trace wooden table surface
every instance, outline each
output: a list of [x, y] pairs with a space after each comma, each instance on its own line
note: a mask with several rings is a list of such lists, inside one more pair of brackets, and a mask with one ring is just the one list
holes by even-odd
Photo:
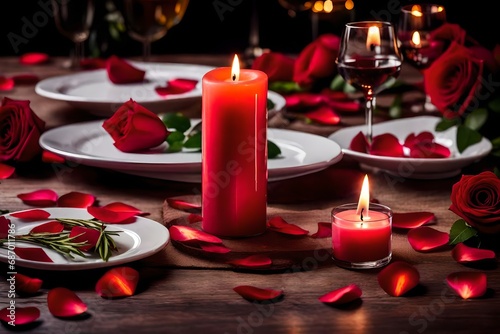
[[[479, 267], [463, 266], [452, 259], [449, 249], [428, 253], [415, 252], [409, 245], [405, 231], [395, 231], [393, 235], [393, 261], [402, 260], [413, 264], [420, 272], [420, 284], [414, 292], [404, 297], [391, 297], [382, 290], [377, 281], [378, 270], [346, 270], [332, 264], [316, 266], [314, 258], [304, 258], [301, 266], [288, 270], [265, 272], [237, 271], [208, 259], [199, 259], [183, 253], [170, 242], [159, 254], [127, 265], [138, 269], [141, 278], [137, 293], [132, 297], [110, 300], [99, 297], [94, 291], [95, 282], [107, 269], [76, 271], [45, 271], [17, 267], [18, 272], [44, 279], [41, 293], [30, 297], [16, 296], [17, 307], [36, 306], [41, 310], [40, 321], [24, 331], [35, 333], [316, 333], [497, 333], [500, 328], [500, 271], [497, 266]], [[199, 184], [168, 181], [132, 176], [108, 170], [79, 165], [57, 170], [50, 164], [34, 162], [17, 168], [16, 176], [2, 181], [0, 185], [0, 208], [15, 211], [29, 208], [16, 195], [47, 187], [62, 195], [73, 190], [94, 194], [101, 204], [117, 201], [128, 203], [150, 213], [148, 218], [162, 223], [164, 200], [169, 197], [191, 195], [201, 189]], [[435, 213], [437, 220], [434, 228], [447, 232], [457, 217], [449, 211], [451, 187], [460, 176], [437, 180], [422, 180], [402, 179], [362, 170], [370, 175], [372, 195], [396, 212], [427, 211]], [[315, 189], [325, 189], [324, 179], [311, 177], [302, 184], [295, 179], [280, 183], [296, 190], [296, 202], [280, 204], [279, 191], [273, 188], [269, 210], [275, 210], [294, 223], [328, 221], [330, 210], [348, 199], [330, 195], [319, 196]], [[47, 129], [70, 123], [97, 119], [88, 113], [74, 109], [65, 102], [52, 100], [36, 95], [33, 85], [18, 87], [2, 95], [15, 99], [30, 100], [32, 109], [46, 122]], [[71, 288], [89, 306], [85, 316], [70, 320], [54, 317], [47, 311], [47, 290], [59, 286]], [[488, 293], [482, 299], [461, 300], [445, 283], [446, 275], [457, 271], [484, 271], [488, 278]], [[33, 73], [42, 78], [71, 73], [61, 67], [61, 59], [54, 59], [52, 63], [34, 66], [20, 66], [17, 58], [1, 58], [0, 74]], [[330, 307], [317, 300], [324, 293], [352, 283], [358, 284], [363, 292], [361, 301], [345, 307]], [[251, 285], [284, 290], [284, 298], [272, 304], [248, 302], [232, 290], [239, 285]], [[307, 124], [300, 120], [281, 122], [277, 126], [326, 136], [342, 126], [362, 123], [362, 115], [345, 117], [341, 126], [331, 127]], [[178, 55], [159, 57], [154, 61], [190, 63], [226, 66], [227, 57]], [[6, 268], [2, 267], [0, 309], [8, 305]], [[345, 159], [338, 165], [360, 171], [359, 166]], [[464, 171], [477, 171], [481, 166], [474, 164]], [[0, 326], [0, 332], [9, 331], [9, 326]]]

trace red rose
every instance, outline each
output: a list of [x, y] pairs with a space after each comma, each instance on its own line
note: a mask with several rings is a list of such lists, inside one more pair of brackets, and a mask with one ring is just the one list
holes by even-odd
[[102, 127], [112, 136], [116, 148], [124, 152], [136, 152], [149, 149], [157, 146], [165, 141], [169, 133], [161, 119], [155, 114], [131, 99], [125, 103], [114, 113], [112, 117], [104, 121]]
[[448, 23], [444, 23], [430, 33], [432, 39], [436, 39], [450, 42], [455, 42], [459, 44], [464, 45], [467, 35], [466, 31], [457, 24]]
[[263, 54], [255, 59], [252, 65], [252, 69], [260, 70], [267, 74], [269, 82], [282, 81], [293, 81], [293, 70], [295, 62], [293, 58], [287, 56], [281, 53], [275, 52], [268, 52]]
[[500, 179], [492, 172], [486, 171], [476, 175], [463, 175], [459, 182], [455, 183], [452, 188], [451, 199], [452, 204], [449, 209], [463, 219], [470, 225], [475, 228], [480, 232], [490, 234], [500, 232]]
[[15, 100], [4, 97], [0, 109], [0, 161], [6, 161], [10, 160], [22, 162], [29, 161], [42, 151], [39, 145], [39, 138], [45, 127], [45, 122], [40, 119], [33, 111], [30, 107], [30, 101], [24, 100]]
[[303, 88], [310, 88], [318, 79], [332, 78], [336, 73], [336, 64], [335, 62], [338, 54], [340, 43], [340, 38], [333, 34], [325, 34], [320, 36], [303, 49], [296, 60], [294, 70], [293, 80]]
[[483, 60], [476, 58], [471, 50], [457, 43], [453, 42], [443, 55], [437, 59], [430, 67], [423, 71], [425, 90], [432, 102], [445, 118], [453, 118], [463, 114], [469, 105], [473, 100], [475, 94], [480, 87], [483, 71]]

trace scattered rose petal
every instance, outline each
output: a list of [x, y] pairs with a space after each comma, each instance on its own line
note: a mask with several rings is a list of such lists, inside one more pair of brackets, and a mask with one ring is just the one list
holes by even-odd
[[247, 257], [230, 261], [227, 263], [229, 264], [236, 267], [255, 268], [265, 268], [271, 266], [272, 262], [271, 258], [267, 257], [269, 256], [262, 255], [256, 254], [258, 255], [251, 255]]
[[31, 209], [29, 210], [28, 210], [12, 213], [10, 215], [24, 221], [36, 221], [48, 219], [50, 217], [50, 213], [44, 210], [40, 209]]
[[448, 275], [446, 279], [447, 283], [460, 297], [464, 299], [477, 298], [482, 296], [486, 293], [487, 287], [487, 274], [480, 272], [468, 272], [465, 271], [461, 272], [455, 272]]
[[130, 63], [129, 62], [114, 55], [113, 55], [108, 58], [106, 64], [106, 68], [109, 80], [115, 84], [125, 84], [132, 83], [143, 82], [145, 77], [146, 71], [140, 69]]
[[22, 74], [13, 75], [12, 78], [12, 79], [16, 85], [26, 85], [35, 84], [39, 81], [39, 77], [37, 75], [29, 73], [26, 73]]
[[190, 224], [195, 224], [193, 223], [201, 222], [202, 220], [202, 216], [198, 214], [192, 213], [188, 215], [187, 219]]
[[368, 153], [370, 145], [369, 144], [367, 139], [365, 135], [360, 131], [351, 141], [349, 148], [350, 150], [362, 153]]
[[27, 193], [18, 194], [17, 197], [22, 200], [26, 204], [32, 206], [37, 206], [41, 207], [46, 206], [54, 206], [57, 202], [58, 196], [56, 192], [50, 189], [42, 189]]
[[15, 167], [2, 163], [0, 163], [0, 180], [9, 178], [10, 177], [14, 174], [15, 170]]
[[3, 76], [0, 76], [0, 91], [9, 91], [13, 89], [15, 84], [14, 80], [12, 78]]
[[435, 215], [431, 212], [412, 212], [398, 213], [394, 212], [393, 215], [393, 224], [392, 222], [394, 228], [408, 229], [412, 229], [418, 227], [429, 224], [435, 220]]
[[73, 226], [69, 234], [69, 237], [74, 237], [73, 242], [77, 243], [82, 242], [86, 244], [78, 248], [83, 251], [88, 251], [95, 247], [100, 237], [101, 233], [96, 229], [80, 226]]
[[409, 231], [407, 236], [409, 242], [413, 249], [417, 251], [424, 252], [434, 250], [440, 247], [447, 245], [449, 241], [449, 234], [445, 232], [442, 232], [430, 227], [426, 226], [420, 226]]
[[51, 258], [47, 255], [44, 249], [37, 247], [16, 247], [15, 250], [16, 255], [23, 259], [28, 260], [42, 262], [53, 262]]
[[311, 237], [316, 238], [325, 238], [332, 237], [332, 224], [328, 222], [318, 222], [318, 228], [317, 232], [311, 235]]
[[424, 131], [415, 136], [415, 133], [411, 133], [406, 137], [404, 142], [404, 146], [410, 148], [423, 142], [430, 143], [434, 141], [434, 136], [431, 132], [427, 131]]
[[336, 305], [345, 304], [360, 298], [362, 294], [362, 290], [355, 284], [350, 284], [350, 285], [334, 290], [323, 295], [319, 299], [321, 302]]
[[251, 301], [261, 301], [272, 300], [277, 298], [283, 295], [283, 290], [277, 290], [264, 288], [260, 288], [248, 285], [241, 285], [232, 289], [244, 298]]
[[57, 202], [57, 206], [61, 207], [82, 208], [86, 208], [94, 204], [95, 200], [95, 196], [87, 193], [77, 192], [78, 191], [73, 191], [60, 196]]
[[51, 314], [57, 317], [73, 317], [81, 314], [87, 311], [87, 305], [72, 291], [66, 288], [62, 287], [58, 287], [52, 289], [48, 292], [47, 299], [48, 308]]
[[470, 247], [463, 243], [459, 243], [452, 249], [452, 257], [459, 263], [466, 263], [484, 260], [495, 259], [496, 255], [494, 251], [487, 249], [482, 249]]
[[14, 325], [17, 326], [25, 325], [33, 322], [37, 320], [40, 316], [40, 310], [36, 307], [23, 307], [15, 306], [15, 319], [13, 320], [9, 317], [11, 310], [7, 307], [0, 310], [0, 320], [6, 323], [13, 321]]
[[131, 212], [135, 213], [135, 215], [139, 216], [144, 216], [150, 214], [142, 211], [137, 208], [127, 204], [120, 202], [112, 202], [102, 207], [109, 210], [117, 212]]
[[171, 198], [167, 198], [167, 202], [172, 208], [183, 211], [191, 211], [194, 209], [196, 210], [201, 209], [201, 205], [193, 203], [190, 203], [183, 200]]
[[369, 153], [373, 155], [393, 157], [404, 157], [403, 147], [399, 141], [397, 137], [392, 134], [388, 133], [383, 134], [379, 135], [373, 137], [371, 145], [369, 149]]
[[409, 156], [412, 158], [446, 158], [450, 157], [451, 153], [449, 148], [440, 144], [432, 142], [434, 143], [420, 143], [413, 146], [410, 150]]
[[222, 240], [216, 236], [212, 235], [200, 230], [195, 229], [191, 227], [178, 225], [172, 225], [169, 229], [171, 236], [172, 240], [179, 241], [177, 242], [193, 241], [193, 240], [206, 242], [211, 243], [218, 243], [222, 244]]
[[158, 95], [165, 96], [175, 94], [180, 94], [188, 92], [192, 90], [196, 87], [198, 80], [178, 78], [179, 79], [168, 80], [166, 86], [158, 86], [154, 88]]
[[88, 206], [87, 210], [93, 217], [106, 223], [116, 224], [125, 223], [129, 223], [133, 221], [135, 216], [136, 216], [135, 212], [118, 212], [114, 211], [101, 207]]
[[43, 150], [42, 153], [42, 161], [48, 163], [54, 163], [63, 164], [66, 162], [64, 157], [58, 155], [54, 153], [49, 151]]
[[103, 298], [110, 298], [125, 297], [134, 295], [139, 279], [139, 272], [133, 268], [124, 266], [122, 267], [116, 267], [109, 270], [97, 281], [95, 288], [96, 293]]
[[19, 273], [15, 275], [16, 294], [17, 293], [26, 294], [33, 294], [37, 293], [40, 289], [43, 283], [44, 282], [40, 279], [31, 277]]
[[417, 269], [410, 264], [402, 261], [395, 261], [380, 271], [377, 277], [380, 287], [388, 294], [395, 297], [402, 296], [410, 290], [416, 287], [420, 279], [420, 275]]
[[322, 106], [312, 111], [310, 111], [304, 114], [304, 116], [312, 121], [316, 122], [320, 124], [329, 125], [336, 125], [340, 123], [340, 117], [333, 109], [328, 106]]
[[276, 216], [272, 218], [267, 222], [267, 225], [270, 230], [284, 234], [293, 235], [299, 236], [306, 235], [310, 232], [296, 225], [286, 222], [283, 218], [279, 216]]
[[20, 63], [24, 65], [33, 65], [42, 64], [47, 62], [49, 58], [48, 54], [44, 53], [30, 52], [32, 53], [27, 53], [21, 56], [20, 59]]
[[7, 238], [9, 234], [9, 227], [11, 223], [9, 219], [5, 218], [4, 216], [0, 216], [0, 239]]
[[57, 221], [49, 221], [51, 222], [44, 223], [37, 226], [36, 226], [30, 230], [29, 234], [42, 233], [59, 233], [63, 231], [64, 229], [64, 225]]
[[224, 254], [231, 252], [231, 249], [221, 244], [205, 243], [202, 242], [198, 244], [203, 251], [211, 253]]

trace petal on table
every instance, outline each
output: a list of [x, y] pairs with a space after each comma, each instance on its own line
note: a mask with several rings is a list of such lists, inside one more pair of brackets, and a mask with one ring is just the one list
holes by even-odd
[[63, 164], [66, 162], [65, 158], [54, 153], [49, 151], [43, 150], [42, 153], [42, 161], [46, 163], [52, 163]]
[[96, 199], [94, 195], [81, 192], [74, 191], [61, 195], [57, 201], [57, 206], [61, 207], [82, 208], [86, 208], [94, 204], [95, 200]]
[[251, 301], [261, 301], [272, 300], [282, 296], [283, 294], [283, 290], [277, 290], [265, 288], [261, 288], [253, 286], [247, 285], [241, 285], [233, 288], [234, 291], [244, 298]]
[[28, 260], [42, 262], [53, 262], [52, 260], [47, 254], [44, 249], [43, 249], [39, 247], [16, 247], [15, 250], [16, 255], [23, 259]]
[[23, 74], [18, 74], [11, 77], [15, 84], [18, 85], [27, 85], [36, 84], [40, 79], [37, 75], [29, 73], [21, 73]]
[[22, 200], [26, 204], [32, 206], [36, 206], [40, 207], [47, 206], [52, 206], [56, 204], [58, 199], [58, 195], [54, 190], [48, 189], [40, 189], [35, 191], [27, 193], [18, 194], [17, 197]]
[[310, 120], [320, 124], [329, 125], [336, 125], [340, 123], [340, 117], [333, 109], [328, 106], [321, 106], [311, 111], [305, 113], [304, 116]]
[[449, 274], [446, 278], [447, 283], [460, 297], [464, 299], [477, 298], [482, 296], [486, 293], [487, 289], [487, 275], [482, 272], [473, 272], [464, 271], [460, 272], [456, 272]]
[[388, 295], [396, 297], [403, 295], [418, 285], [420, 279], [420, 275], [417, 269], [411, 264], [401, 261], [396, 261], [391, 263], [379, 272], [377, 276], [378, 282], [380, 286]]
[[10, 177], [14, 174], [15, 170], [15, 167], [2, 163], [0, 163], [0, 180], [6, 179]]
[[445, 232], [439, 231], [433, 228], [426, 226], [420, 226], [409, 231], [407, 236], [410, 244], [414, 250], [422, 252], [431, 251], [444, 246], [448, 245], [449, 239], [449, 234]]
[[318, 231], [311, 235], [312, 238], [325, 238], [332, 237], [332, 224], [328, 222], [319, 222], [317, 223], [318, 227]]
[[11, 224], [11, 221], [3, 216], [0, 216], [0, 239], [7, 238], [9, 234], [9, 228]]
[[224, 254], [231, 252], [231, 249], [227, 247], [222, 244], [216, 244], [212, 243], [200, 242], [199, 245], [200, 247], [203, 251], [211, 253]]
[[197, 210], [202, 208], [200, 204], [191, 203], [183, 200], [171, 198], [167, 198], [166, 200], [169, 206], [170, 206], [175, 209], [183, 211], [192, 211], [193, 209]]
[[9, 91], [13, 89], [15, 85], [15, 84], [14, 80], [10, 77], [0, 76], [0, 91]]
[[193, 240], [211, 243], [218, 243], [222, 244], [222, 240], [216, 236], [212, 235], [200, 230], [191, 227], [179, 225], [172, 225], [169, 229], [171, 236], [172, 240], [180, 242], [192, 241]]
[[119, 212], [113, 211], [102, 207], [88, 206], [87, 210], [93, 217], [106, 223], [115, 224], [122, 224], [134, 222], [136, 214], [133, 212]]
[[469, 247], [463, 243], [459, 243], [452, 249], [452, 257], [459, 263], [466, 263], [485, 260], [495, 259], [496, 255], [494, 251], [488, 249], [484, 249]]
[[188, 215], [187, 219], [190, 224], [195, 224], [193, 223], [201, 222], [203, 219], [201, 215], [193, 213], [192, 213]]
[[48, 54], [44, 53], [32, 52], [20, 56], [20, 63], [24, 65], [33, 65], [42, 64], [48, 62], [49, 58]]
[[95, 247], [101, 235], [101, 233], [99, 230], [82, 226], [75, 226], [70, 230], [69, 237], [74, 238], [72, 241], [76, 243], [85, 242], [85, 245], [79, 247], [80, 250], [84, 251], [88, 251]]
[[10, 215], [24, 221], [36, 221], [48, 219], [50, 217], [50, 213], [44, 210], [40, 209], [31, 209], [29, 210], [12, 213]]
[[291, 224], [285, 221], [282, 217], [278, 216], [276, 216], [267, 221], [267, 225], [270, 230], [280, 233], [285, 234], [299, 236], [307, 235], [310, 232], [294, 224]]
[[362, 294], [362, 290], [355, 284], [351, 284], [346, 286], [329, 292], [319, 297], [319, 300], [324, 303], [335, 305], [345, 304], [360, 298]]
[[417, 212], [393, 213], [392, 224], [393, 228], [410, 229], [416, 228], [425, 225], [432, 223], [435, 219], [435, 213], [430, 212], [421, 211], [423, 212]]
[[63, 231], [64, 229], [64, 225], [57, 221], [50, 221], [36, 226], [31, 229], [29, 233], [31, 234], [42, 233], [59, 233]]
[[[37, 320], [40, 316], [40, 310], [36, 307], [30, 306], [26, 307], [22, 307], [16, 306], [15, 309], [15, 314], [14, 325], [17, 326], [25, 325], [33, 322]], [[11, 310], [8, 309], [8, 306], [0, 310], [0, 320], [6, 323], [8, 323], [12, 321], [10, 317], [9, 317]]]
[[251, 255], [240, 259], [236, 259], [228, 262], [228, 264], [229, 264], [236, 267], [251, 268], [263, 268], [270, 267], [272, 263], [272, 261], [270, 257], [263, 255], [257, 254], [255, 255]]
[[142, 216], [149, 215], [149, 213], [145, 212], [144, 212], [133, 206], [125, 203], [119, 202], [112, 202], [102, 207], [109, 210], [117, 212], [133, 212], [136, 214], [134, 215]]
[[66, 288], [62, 287], [58, 287], [51, 289], [48, 293], [47, 298], [47, 302], [48, 308], [51, 314], [57, 317], [72, 317], [80, 315], [87, 311], [87, 305], [72, 291]]
[[40, 289], [43, 283], [44, 282], [40, 279], [30, 277], [19, 273], [15, 275], [16, 293], [27, 294], [33, 294], [37, 293]]
[[97, 281], [95, 288], [96, 293], [103, 298], [109, 298], [126, 297], [134, 295], [139, 281], [139, 272], [131, 267], [121, 266], [123, 267], [116, 267], [109, 270]]

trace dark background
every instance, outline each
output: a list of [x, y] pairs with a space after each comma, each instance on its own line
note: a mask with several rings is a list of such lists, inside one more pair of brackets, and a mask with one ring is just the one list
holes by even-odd
[[[297, 53], [313, 39], [310, 12], [301, 12], [294, 18], [290, 17], [277, 0], [191, 0], [183, 19], [179, 24], [171, 29], [164, 38], [152, 44], [153, 54], [182, 53], [231, 54], [244, 52], [248, 44], [252, 7], [255, 1], [259, 18], [260, 46], [285, 53]], [[27, 52], [44, 52], [54, 56], [67, 56], [72, 48], [72, 43], [58, 33], [52, 18], [43, 12], [42, 4], [49, 4], [51, 0], [16, 0], [2, 3], [4, 7], [0, 22], [1, 32], [0, 55], [20, 55]], [[499, 34], [498, 16], [491, 3], [484, 0], [461, 2], [456, 0], [433, 1], [446, 7], [448, 21], [460, 24], [473, 37], [487, 47], [491, 47], [499, 41]], [[107, 56], [114, 54], [121, 56], [137, 56], [141, 54], [141, 44], [133, 40], [125, 33], [120, 34], [118, 39], [111, 37], [109, 33], [108, 24], [103, 18], [106, 13], [105, 0], [96, 0], [96, 8], [92, 38], [85, 43], [86, 55]], [[348, 14], [337, 13], [329, 20], [320, 20], [319, 33], [330, 32], [340, 35], [344, 23], [348, 21], [376, 19], [397, 22], [398, 9], [403, 5], [419, 2], [400, 0], [354, 0], [354, 11]], [[26, 22], [35, 22], [35, 18], [40, 19], [28, 39], [14, 47], [9, 39], [16, 35], [22, 37]], [[231, 9], [219, 14], [214, 6], [216, 2], [228, 5]], [[120, 0], [110, 0], [119, 7]], [[43, 22], [43, 15], [48, 19]]]

